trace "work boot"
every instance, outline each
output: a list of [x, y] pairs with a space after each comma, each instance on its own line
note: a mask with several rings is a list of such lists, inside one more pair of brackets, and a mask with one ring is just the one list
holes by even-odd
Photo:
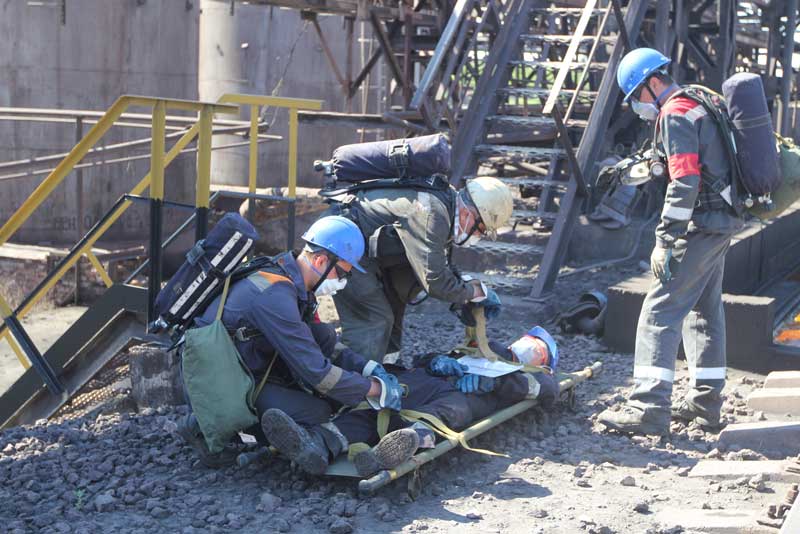
[[210, 452], [196, 418], [195, 415], [190, 413], [183, 420], [178, 423], [178, 433], [181, 437], [193, 450], [203, 465], [210, 468], [219, 468], [231, 466], [235, 463], [239, 450], [231, 444], [226, 446], [221, 452], [215, 453]]
[[632, 434], [647, 435], [665, 436], [669, 434], [669, 415], [665, 412], [663, 413], [658, 411], [646, 410], [625, 404], [617, 411], [607, 409], [598, 416], [598, 421], [608, 428], [624, 433]]
[[703, 430], [714, 433], [719, 431], [722, 426], [719, 412], [713, 412], [704, 409], [691, 402], [684, 399], [673, 404], [671, 408], [671, 415], [672, 419], [688, 424], [694, 420]]
[[270, 444], [296, 464], [303, 470], [311, 474], [319, 475], [325, 472], [329, 464], [329, 451], [321, 434], [313, 429], [306, 429], [299, 425], [283, 411], [274, 408], [266, 410], [261, 419], [261, 426], [266, 437]]
[[360, 477], [368, 477], [381, 470], [395, 468], [412, 457], [419, 447], [420, 441], [418, 432], [411, 428], [404, 428], [386, 434], [376, 446], [355, 454], [352, 460]]

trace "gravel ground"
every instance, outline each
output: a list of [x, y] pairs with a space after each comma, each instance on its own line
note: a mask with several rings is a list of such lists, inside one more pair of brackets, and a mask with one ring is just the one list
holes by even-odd
[[[632, 355], [610, 353], [598, 339], [581, 336], [556, 336], [562, 351], [562, 371], [579, 370], [597, 360], [603, 361], [603, 373], [578, 387], [575, 410], [561, 406], [552, 414], [529, 412], [475, 439], [474, 445], [509, 454], [508, 458], [484, 456], [459, 449], [422, 467], [422, 493], [415, 502], [406, 495], [405, 479], [388, 486], [372, 498], [359, 498], [354, 480], [307, 477], [281, 458], [243, 468], [211, 470], [197, 464], [189, 448], [175, 436], [176, 423], [185, 412], [182, 407], [135, 412], [99, 409], [81, 418], [54, 420], [0, 432], [0, 530], [11, 532], [329, 532], [342, 534], [360, 532], [667, 533], [688, 532], [680, 527], [681, 517], [657, 520], [658, 511], [680, 507], [728, 510], [764, 509], [766, 504], [782, 500], [786, 485], [756, 480], [712, 481], [685, 477], [689, 468], [702, 458], [721, 458], [733, 461], [761, 457], [751, 451], [720, 451], [714, 435], [673, 423], [672, 441], [605, 434], [595, 422], [597, 413], [623, 399], [631, 385]], [[489, 328], [491, 338], [510, 342], [550, 312], [573, 303], [584, 289], [606, 286], [633, 273], [636, 266], [577, 276], [557, 286], [556, 296], [548, 306], [532, 309], [530, 305], [509, 307]], [[442, 304], [428, 301], [408, 314], [405, 351], [411, 352], [447, 349], [459, 342], [464, 332]], [[724, 410], [727, 422], [759, 420], [764, 416], [746, 409], [746, 393], [760, 385], [761, 377], [731, 371]], [[684, 363], [680, 362], [676, 387], [678, 394], [689, 385]], [[330, 316], [329, 304], [322, 311]]]

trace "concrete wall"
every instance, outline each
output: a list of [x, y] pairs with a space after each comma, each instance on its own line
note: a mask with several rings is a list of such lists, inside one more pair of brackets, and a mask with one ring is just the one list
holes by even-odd
[[[0, 106], [105, 110], [123, 93], [195, 99], [197, 95], [197, 49], [199, 10], [180, 1], [158, 2], [75, 0], [67, 1], [66, 24], [62, 26], [57, 8], [30, 6], [19, 0], [0, 1], [0, 32], [4, 43], [0, 50]], [[75, 128], [69, 124], [9, 122], [0, 120], [0, 162], [67, 151], [74, 145]], [[59, 242], [77, 235], [75, 174], [70, 175], [14, 239], [41, 242]], [[145, 161], [104, 167], [100, 170], [84, 172], [86, 215], [84, 223], [91, 224], [107, 211], [113, 202], [146, 174], [149, 164]], [[43, 178], [23, 179], [0, 184], [0, 221], [6, 220]], [[184, 156], [167, 172], [168, 198], [190, 198], [190, 173], [185, 172], [194, 165], [194, 156]], [[140, 212], [125, 218], [114, 229], [116, 238], [136, 239], [146, 225], [146, 215]], [[148, 130], [115, 128], [106, 139], [108, 144], [149, 136]]]
[[[199, 68], [199, 94], [201, 99], [213, 101], [226, 92], [237, 92], [324, 100], [323, 109], [327, 111], [345, 111], [345, 99], [340, 86], [328, 62], [313, 25], [302, 20], [298, 11], [237, 3], [232, 16], [228, 0], [201, 0]], [[328, 159], [336, 146], [359, 141], [353, 128], [301, 126], [299, 132], [298, 161], [298, 186], [319, 187], [322, 183], [321, 177], [312, 168], [313, 159]], [[288, 143], [283, 141], [262, 145], [260, 152], [258, 186], [287, 186], [288, 166]], [[246, 148], [217, 151], [212, 161], [212, 182], [219, 184], [247, 185], [248, 157]], [[334, 16], [319, 16], [319, 23], [341, 71], [345, 75], [346, 35], [343, 18]], [[284, 111], [270, 112], [266, 118], [275, 121], [271, 133], [288, 136], [288, 113]], [[353, 46], [355, 76], [360, 60], [356, 33]], [[217, 136], [215, 144], [231, 143], [232, 136]]]
[[[230, 90], [269, 95], [279, 85], [276, 95], [321, 99], [325, 110], [344, 111], [344, 98], [327, 61], [312, 25], [301, 20], [298, 12], [237, 3], [232, 16], [229, 1], [207, 0], [188, 2], [177, 0], [68, 0], [65, 26], [61, 24], [58, 8], [29, 6], [23, 0], [0, 0], [0, 31], [4, 44], [0, 49], [0, 106], [105, 110], [123, 93], [191, 99], [213, 99]], [[16, 241], [42, 243], [72, 243], [78, 235], [76, 178], [73, 172], [14, 237]], [[0, 121], [0, 162], [69, 151], [75, 143], [74, 124]], [[120, 195], [128, 191], [150, 168], [147, 160], [84, 171], [85, 227], [90, 227]], [[353, 129], [300, 126], [298, 167], [299, 186], [318, 186], [321, 178], [310, 168], [312, 160], [329, 156], [336, 145], [359, 141]], [[288, 144], [284, 141], [262, 145], [259, 169], [259, 187], [286, 185]], [[195, 155], [180, 156], [167, 170], [167, 199], [193, 201]], [[212, 158], [215, 183], [246, 183], [247, 156], [244, 151], [216, 151]], [[43, 176], [0, 182], [0, 222], [4, 222], [32, 192]], [[114, 240], [132, 241], [147, 238], [147, 209], [140, 207], [131, 210], [107, 235]], [[320, 17], [320, 24], [343, 70], [345, 34], [341, 17]], [[105, 139], [108, 144], [148, 137], [148, 129], [114, 128]], [[273, 133], [287, 135], [287, 112], [278, 112]], [[165, 210], [167, 230], [187, 214]], [[354, 72], [359, 66], [357, 32], [354, 44]]]

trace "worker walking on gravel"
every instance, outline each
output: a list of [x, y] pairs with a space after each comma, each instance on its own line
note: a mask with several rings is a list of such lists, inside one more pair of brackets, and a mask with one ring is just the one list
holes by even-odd
[[341, 202], [335, 202], [331, 211], [352, 219], [359, 227], [368, 246], [368, 252], [362, 262], [365, 272], [354, 272], [351, 282], [334, 296], [334, 301], [341, 321], [343, 342], [357, 352], [377, 361], [395, 362], [401, 347], [402, 326], [406, 307], [423, 289], [430, 297], [456, 304], [474, 303], [484, 306], [488, 317], [499, 313], [500, 302], [495, 292], [478, 280], [466, 279], [455, 273], [450, 263], [451, 245], [470, 246], [486, 235], [495, 240], [497, 230], [508, 222], [513, 209], [512, 195], [508, 187], [496, 178], [480, 177], [468, 181], [465, 187], [458, 191], [450, 187], [431, 189], [405, 187], [364, 189], [349, 195]]
[[[661, 435], [669, 434], [670, 416], [687, 422], [692, 420], [709, 429], [717, 429], [720, 423], [721, 394], [726, 378], [725, 322], [721, 297], [724, 261], [733, 234], [743, 226], [743, 220], [730, 205], [730, 188], [725, 199], [726, 186], [732, 185], [733, 167], [715, 120], [699, 102], [680, 93], [681, 89], [667, 73], [668, 58], [654, 49], [642, 48], [630, 52], [623, 58], [617, 72], [618, 84], [633, 109], [643, 120], [654, 122], [656, 143], [666, 159], [669, 179], [660, 222], [656, 229], [656, 244], [651, 256], [651, 267], [655, 278], [642, 306], [637, 329], [634, 370], [635, 388], [628, 400], [618, 411], [607, 409], [597, 419], [609, 428], [627, 433]], [[692, 385], [685, 398], [670, 407], [677, 351], [681, 340], [687, 357]]]

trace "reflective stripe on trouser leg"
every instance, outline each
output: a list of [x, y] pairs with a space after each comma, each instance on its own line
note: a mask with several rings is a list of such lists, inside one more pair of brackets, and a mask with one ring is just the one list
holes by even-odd
[[[722, 300], [722, 282], [724, 270], [724, 252], [711, 267], [712, 274], [696, 305], [683, 324], [683, 341], [691, 378], [690, 389], [685, 398], [695, 409], [717, 415], [722, 405], [721, 392], [725, 384], [726, 370], [726, 333], [724, 311]], [[725, 240], [725, 250], [727, 250], [730, 238], [722, 235], [720, 240]]]
[[681, 341], [684, 320], [700, 299], [710, 282], [716, 283], [717, 270], [727, 250], [730, 236], [723, 234], [712, 234], [694, 232], [677, 241], [673, 253], [674, 260], [673, 278], [664, 284], [655, 279], [644, 301], [638, 323], [635, 352], [635, 371], [634, 375], [636, 386], [630, 398], [632, 403], [643, 409], [668, 410], [671, 402], [672, 383], [678, 347]]

